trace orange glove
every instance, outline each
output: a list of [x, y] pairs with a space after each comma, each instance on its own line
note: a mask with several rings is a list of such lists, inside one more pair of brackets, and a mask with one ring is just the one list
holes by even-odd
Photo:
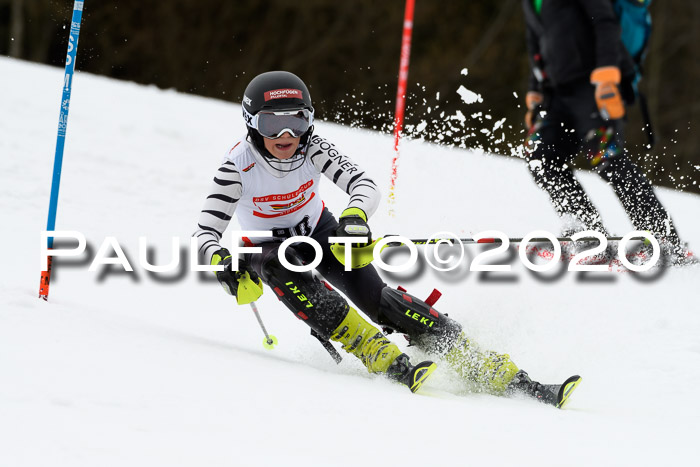
[[590, 82], [596, 86], [595, 97], [598, 108], [603, 119], [608, 120], [616, 120], [625, 116], [625, 106], [619, 91], [618, 86], [621, 80], [621, 73], [618, 67], [614, 66], [598, 67], [591, 73]]
[[532, 128], [534, 121], [535, 112], [540, 105], [542, 104], [543, 100], [543, 96], [541, 93], [534, 91], [528, 91], [526, 98], [526, 103], [527, 111], [525, 115], [525, 123], [528, 129]]

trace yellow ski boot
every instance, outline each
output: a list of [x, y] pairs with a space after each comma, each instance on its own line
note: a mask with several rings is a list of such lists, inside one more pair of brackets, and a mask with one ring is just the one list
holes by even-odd
[[361, 317], [354, 308], [350, 307], [348, 313], [341, 323], [331, 335], [331, 340], [341, 343], [344, 350], [358, 357], [370, 373], [384, 373], [390, 378], [398, 381], [408, 386], [414, 394], [437, 367], [433, 362], [426, 361], [414, 366], [410, 364], [408, 356], [402, 353], [399, 348], [375, 327]]
[[445, 354], [444, 359], [457, 373], [469, 381], [476, 383], [485, 391], [493, 394], [500, 395], [504, 393], [507, 387], [519, 369], [510, 359], [509, 354], [500, 354], [490, 351], [481, 351], [477, 345], [473, 343], [462, 333], [456, 341], [455, 345]]

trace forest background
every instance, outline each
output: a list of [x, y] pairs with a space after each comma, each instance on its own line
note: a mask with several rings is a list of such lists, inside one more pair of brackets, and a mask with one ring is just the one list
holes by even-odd
[[[405, 0], [273, 0], [259, 1], [185, 0], [163, 1], [144, 0], [86, 1], [76, 69], [97, 74], [240, 103], [247, 82], [260, 72], [283, 68], [299, 75], [310, 87], [319, 119], [388, 132], [392, 131]], [[506, 156], [516, 155], [525, 135], [522, 120], [528, 68], [521, 0], [416, 0], [405, 126], [409, 136], [448, 145], [476, 147]], [[700, 155], [696, 147], [700, 137], [700, 1], [655, 0], [651, 8], [654, 27], [641, 88], [647, 96], [657, 144], [649, 150], [638, 105], [629, 110], [628, 144], [631, 154], [655, 184], [700, 194]], [[63, 67], [73, 0], [0, 0], [0, 55]], [[481, 96], [479, 101], [467, 104], [456, 91], [462, 86]], [[586, 159], [578, 158], [575, 165], [586, 169]], [[531, 183], [524, 170], [522, 183]], [[493, 125], [505, 118], [496, 132]], [[60, 89], [57, 85], [57, 113]]]

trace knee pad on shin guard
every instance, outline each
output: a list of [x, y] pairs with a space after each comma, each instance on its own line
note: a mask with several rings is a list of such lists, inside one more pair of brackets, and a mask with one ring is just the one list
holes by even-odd
[[425, 302], [409, 294], [385, 286], [381, 295], [379, 323], [401, 333], [408, 335], [413, 343], [417, 345], [423, 350], [435, 354], [444, 354], [454, 345], [462, 330], [461, 325], [433, 308]]
[[[294, 272], [287, 269], [282, 265], [275, 253], [263, 266], [263, 278], [273, 289], [277, 295], [279, 300], [300, 319], [310, 326], [318, 335], [327, 340], [347, 315], [349, 307], [345, 299], [338, 293], [317, 278], [310, 272]], [[286, 249], [286, 258], [291, 264], [302, 265], [303, 261], [291, 247]]]

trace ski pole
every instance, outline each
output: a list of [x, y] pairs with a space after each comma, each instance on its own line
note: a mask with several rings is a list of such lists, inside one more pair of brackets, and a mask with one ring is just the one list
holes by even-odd
[[[504, 244], [509, 245], [523, 243], [524, 239], [529, 243], [572, 242], [575, 240], [570, 237], [555, 237], [551, 238], [543, 237], [522, 237], [514, 238], [486, 237], [477, 239], [473, 238], [439, 238], [417, 239], [406, 239], [406, 242], [400, 240], [383, 242], [383, 240], [401, 236], [393, 234], [377, 238], [372, 242], [363, 246], [356, 246], [352, 247], [352, 268], [361, 268], [371, 263], [374, 259], [374, 251], [378, 242], [382, 242], [381, 250], [388, 247], [398, 247], [410, 244], [417, 245], [438, 245], [444, 243], [454, 244], [455, 239], [462, 244]], [[330, 249], [334, 255], [342, 264], [346, 264], [346, 252], [344, 244], [333, 244]], [[628, 239], [647, 242], [654, 237], [635, 236]], [[601, 237], [606, 242], [623, 240], [625, 237], [611, 237]], [[575, 239], [577, 241], [598, 241], [598, 237], [583, 237]]]
[[[55, 229], [58, 197], [60, 184], [68, 118], [73, 78], [83, 11], [84, 1], [74, 0], [73, 11], [66, 56], [64, 81], [59, 118], [52, 180], [49, 204], [49, 209], [46, 232], [53, 232]], [[41, 272], [39, 292], [39, 299], [48, 300], [49, 288], [52, 266], [52, 256], [48, 256], [47, 270]], [[52, 250], [54, 242], [54, 237], [49, 236], [47, 240], [47, 249]]]
[[333, 346], [327, 338], [325, 338], [312, 329], [311, 331], [311, 335], [317, 338], [317, 339], [323, 346], [337, 364], [338, 364], [342, 361], [342, 357], [339, 353]]
[[[479, 239], [469, 238], [442, 238], [420, 239], [409, 239], [409, 241], [417, 245], [428, 245], [457, 240], [466, 244], [497, 244], [501, 243], [505, 240], [510, 243], [522, 243], [525, 237], [513, 238], [483, 238]], [[542, 243], [551, 242], [552, 239], [544, 237], [534, 237], [527, 240], [528, 242], [535, 243]], [[574, 241], [571, 237], [557, 237], [553, 239], [559, 242], [570, 242]], [[405, 244], [399, 241], [386, 243], [390, 247], [396, 247]], [[575, 241], [588, 241], [599, 240], [595, 237], [583, 237]], [[604, 237], [606, 241], [620, 241], [624, 237]], [[644, 237], [631, 237], [630, 240], [637, 240], [642, 241], [647, 239]]]
[[250, 303], [252, 309], [263, 332], [265, 336], [263, 342], [263, 346], [268, 350], [273, 348], [278, 342], [276, 337], [272, 335], [269, 335], [263, 323], [259, 313], [255, 301]]

